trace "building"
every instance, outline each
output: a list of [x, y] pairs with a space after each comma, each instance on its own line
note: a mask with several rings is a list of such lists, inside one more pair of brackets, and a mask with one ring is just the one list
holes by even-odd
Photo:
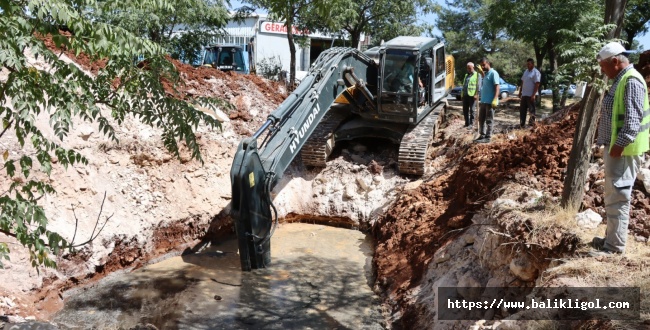
[[[261, 64], [274, 63], [281, 66], [282, 70], [289, 72], [290, 62], [290, 54], [286, 31], [286, 27], [283, 22], [276, 22], [268, 20], [266, 14], [253, 14], [240, 22], [230, 20], [224, 29], [228, 35], [216, 39], [214, 43], [226, 43], [246, 45], [248, 50], [253, 50], [250, 60], [252, 69]], [[307, 71], [321, 52], [333, 46], [341, 46], [352, 47], [345, 42], [349, 39], [344, 35], [328, 35], [312, 31], [300, 31], [294, 27], [294, 34], [297, 38], [303, 35], [308, 36], [307, 45], [302, 46], [296, 41], [296, 71]]]

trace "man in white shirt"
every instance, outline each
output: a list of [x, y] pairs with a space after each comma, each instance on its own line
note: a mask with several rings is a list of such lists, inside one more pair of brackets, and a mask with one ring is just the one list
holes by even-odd
[[536, 110], [535, 105], [535, 100], [540, 84], [541, 78], [541, 74], [535, 67], [535, 61], [530, 57], [527, 61], [527, 69], [523, 74], [521, 79], [522, 81], [522, 85], [518, 96], [521, 98], [520, 105], [520, 127], [524, 129], [526, 121], [527, 112], [531, 113], [529, 125], [533, 125], [535, 121], [535, 114]]

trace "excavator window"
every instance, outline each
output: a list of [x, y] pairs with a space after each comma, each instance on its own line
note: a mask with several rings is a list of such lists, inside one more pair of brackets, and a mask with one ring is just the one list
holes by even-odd
[[219, 65], [222, 66], [229, 66], [233, 64], [233, 62], [232, 57], [230, 53], [226, 51], [222, 51], [220, 54]]
[[384, 66], [383, 91], [387, 92], [412, 94], [413, 93], [415, 74], [417, 66], [416, 59], [416, 55], [409, 51], [405, 51], [397, 50], [398, 51], [387, 52], [384, 61]]
[[208, 48], [206, 50], [203, 62], [203, 65], [209, 65], [214, 66], [214, 65], [216, 62], [216, 56], [217, 54], [216, 49], [212, 49]]
[[230, 70], [241, 71], [245, 71], [245, 63], [244, 54], [242, 48], [230, 46], [218, 46], [207, 48], [204, 56], [203, 65], [210, 65], [219, 69], [228, 71]]

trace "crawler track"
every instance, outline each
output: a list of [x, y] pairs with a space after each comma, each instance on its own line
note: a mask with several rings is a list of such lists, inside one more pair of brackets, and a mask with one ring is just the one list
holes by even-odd
[[431, 144], [433, 137], [437, 131], [440, 123], [444, 117], [444, 103], [435, 107], [427, 117], [418, 124], [409, 128], [402, 139], [400, 146], [398, 160], [399, 169], [400, 173], [420, 176], [424, 174], [425, 164], [428, 148]]
[[301, 150], [301, 155], [304, 166], [326, 167], [326, 160], [334, 148], [334, 132], [336, 129], [347, 116], [343, 111], [330, 110], [324, 117], [318, 125], [311, 137], [306, 141]]

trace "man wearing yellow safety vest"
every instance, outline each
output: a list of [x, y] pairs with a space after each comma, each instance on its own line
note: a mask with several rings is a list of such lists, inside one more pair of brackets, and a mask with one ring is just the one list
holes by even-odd
[[463, 108], [463, 113], [465, 121], [465, 128], [472, 130], [474, 119], [474, 108], [477, 102], [479, 94], [479, 89], [481, 78], [474, 68], [474, 63], [468, 61], [467, 66], [467, 72], [463, 80], [463, 87], [461, 92]]
[[607, 217], [607, 227], [604, 239], [596, 236], [593, 240], [591, 245], [599, 251], [593, 251], [589, 254], [594, 256], [624, 253], [626, 245], [632, 189], [645, 152], [650, 149], [649, 133], [650, 125], [650, 109], [645, 81], [638, 71], [629, 63], [627, 50], [617, 42], [610, 42], [601, 49], [597, 56], [597, 60], [603, 73], [609, 78], [613, 80], [613, 84], [605, 96], [602, 103], [602, 115], [598, 129], [597, 144], [605, 146], [604, 155], [605, 189], [604, 198]]

